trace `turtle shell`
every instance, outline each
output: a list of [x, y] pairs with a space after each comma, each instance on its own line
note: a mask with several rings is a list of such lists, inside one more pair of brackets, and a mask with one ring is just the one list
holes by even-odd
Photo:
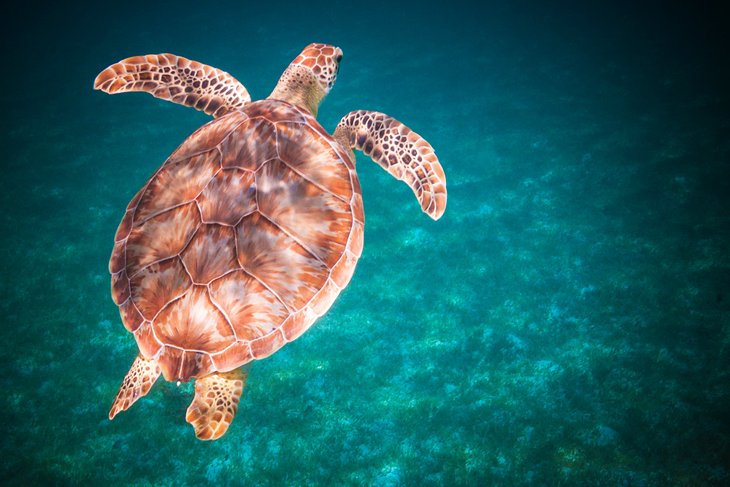
[[325, 313], [352, 276], [363, 245], [363, 213], [360, 187], [351, 158], [312, 116], [287, 103], [264, 99], [214, 120], [197, 130], [173, 153], [132, 200], [117, 231], [110, 263], [112, 294], [126, 328], [133, 333], [143, 356], [157, 359], [167, 380], [186, 380], [236, 368], [252, 360], [266, 357], [302, 334], [320, 316]]

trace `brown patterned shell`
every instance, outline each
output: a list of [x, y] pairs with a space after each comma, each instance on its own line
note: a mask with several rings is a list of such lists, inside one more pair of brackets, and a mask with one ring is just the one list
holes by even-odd
[[208, 123], [191, 135], [165, 162], [130, 203], [117, 232], [110, 262], [113, 299], [119, 306], [124, 326], [133, 333], [143, 356], [158, 359], [166, 380], [183, 380], [232, 370], [254, 359], [266, 357], [302, 334], [317, 318], [325, 313], [350, 279], [362, 250], [364, 221], [360, 186], [350, 157], [310, 115], [289, 104], [273, 100], [258, 101]]

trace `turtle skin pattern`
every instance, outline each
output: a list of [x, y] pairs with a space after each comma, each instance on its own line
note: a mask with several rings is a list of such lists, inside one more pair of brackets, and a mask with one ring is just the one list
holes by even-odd
[[264, 99], [215, 119], [197, 130], [175, 151], [131, 201], [117, 231], [109, 267], [112, 274], [112, 294], [126, 328], [133, 333], [143, 356], [157, 359], [166, 379], [186, 381], [216, 372], [228, 372], [252, 360], [266, 357], [298, 337], [320, 316], [326, 312], [349, 281], [362, 250], [364, 220], [361, 193], [353, 161], [312, 116], [285, 102]]

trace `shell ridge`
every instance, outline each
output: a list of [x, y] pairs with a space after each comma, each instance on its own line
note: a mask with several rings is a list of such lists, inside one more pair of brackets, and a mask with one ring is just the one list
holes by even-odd
[[[177, 148], [175, 150], [155, 173], [150, 179], [153, 179], [162, 168], [169, 163], [176, 162], [197, 156], [203, 153], [211, 151], [214, 148], [218, 148], [223, 141], [227, 138], [244, 123], [250, 119], [242, 110], [235, 110], [219, 118], [209, 121], [197, 129]], [[179, 154], [185, 146], [188, 141], [210, 126], [228, 118], [235, 114], [243, 115], [242, 120], [232, 126], [224, 137], [216, 144], [212, 147], [206, 146], [196, 151], [190, 152], [184, 152], [183, 157], [175, 158]]]
[[191, 200], [185, 201], [163, 209], [157, 211], [148, 215], [143, 219], [138, 222], [140, 226], [153, 218], [161, 216], [165, 213], [195, 202], [194, 198]]
[[[223, 170], [220, 166], [213, 174], [206, 184], [202, 187], [200, 191], [190, 200], [195, 202], [198, 203], [197, 199], [205, 190], [211, 183], [219, 173]], [[201, 217], [202, 215], [202, 211], [200, 208], [199, 203], [198, 205], [199, 210], [201, 213]], [[220, 154], [219, 155], [219, 157], [223, 157]]]
[[302, 242], [283, 226], [264, 213], [259, 209], [259, 214], [266, 220], [276, 227], [283, 233], [289, 237], [302, 247], [308, 253], [316, 260], [322, 264], [325, 268], [329, 269], [329, 266], [315, 253], [305, 244]]
[[[211, 355], [211, 353], [207, 351], [198, 349], [191, 349], [183, 348], [179, 346], [171, 344], [165, 343], [162, 348], [166, 347], [176, 349], [185, 352], [191, 352], [205, 354], [209, 356]], [[233, 344], [229, 345], [225, 348], [222, 350], [216, 352], [216, 355], [217, 354], [223, 351], [232, 345], [236, 343], [234, 340]], [[158, 354], [160, 353], [159, 351]]]
[[181, 299], [187, 295], [193, 287], [195, 285], [191, 284], [186, 290], [179, 295], [172, 298], [168, 300], [165, 304], [161, 306], [151, 319], [149, 320], [151, 324], [154, 324], [161, 312], [171, 304], [176, 301]]
[[[192, 277], [188, 270], [185, 266], [183, 261], [181, 255], [190, 244], [194, 237], [196, 235], [202, 224], [200, 221], [196, 226], [194, 231], [191, 232], [191, 234], [179, 252], [179, 253], [152, 261], [140, 268], [135, 272], [131, 275], [128, 276], [130, 280], [134, 277], [138, 275], [140, 272], [157, 263], [160, 263], [173, 258], [179, 258], [185, 270], [188, 274], [192, 282]], [[125, 265], [126, 263], [126, 257], [125, 259]], [[126, 246], [125, 249], [126, 252]]]
[[[286, 303], [284, 301], [275, 290], [274, 290], [266, 283], [261, 279], [256, 276], [250, 271], [246, 269], [240, 261], [238, 254], [239, 243], [238, 240], [238, 232], [234, 230], [234, 244], [236, 249], [235, 256], [240, 270], [258, 282], [274, 295], [274, 296], [284, 307], [289, 313], [291, 316], [295, 311]], [[236, 270], [232, 270], [216, 279], [219, 279], [232, 272]], [[216, 280], [214, 279], [211, 283]]]
[[[218, 309], [222, 314], [231, 330], [234, 338], [235, 338], [234, 342], [243, 340], [239, 339], [233, 326], [232, 321], [225, 310], [215, 300], [212, 293], [210, 291], [209, 282], [206, 286], [206, 291], [210, 300], [214, 307]], [[226, 275], [227, 275], [240, 269], [233, 269], [215, 279], [219, 279]]]
[[296, 174], [309, 183], [315, 186], [324, 192], [328, 193], [338, 199], [345, 203], [349, 204], [349, 200], [335, 193], [329, 189], [316, 182], [304, 173], [294, 167], [288, 162], [283, 159], [279, 158], [278, 160], [282, 162], [287, 168]]
[[274, 295], [276, 298], [289, 312], [290, 315], [295, 312], [279, 295], [276, 291], [272, 288], [262, 279], [257, 276], [249, 270], [242, 266], [241, 270], [250, 276], [258, 282]]

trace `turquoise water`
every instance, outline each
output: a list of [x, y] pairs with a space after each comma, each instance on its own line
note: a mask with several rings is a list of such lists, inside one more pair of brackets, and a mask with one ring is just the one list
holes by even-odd
[[[3, 157], [0, 263], [2, 460], [0, 483], [14, 485], [182, 485], [727, 485], [730, 481], [730, 215], [728, 211], [730, 144], [728, 49], [721, 42], [720, 13], [655, 5], [645, 9], [517, 2], [484, 6], [356, 4], [345, 7], [225, 2], [214, 8], [182, 3], [168, 6], [72, 6], [58, 12], [27, 8], [2, 35], [8, 61], [1, 81]], [[253, 367], [235, 422], [221, 441], [199, 443], [184, 418], [193, 386], [158, 382], [148, 396], [110, 423], [107, 412], [137, 349], [110, 297], [107, 264], [116, 228], [130, 199], [173, 149], [209, 117], [141, 94], [109, 96], [91, 89], [95, 75], [112, 62], [136, 54], [172, 52], [224, 69], [242, 81], [255, 99], [268, 96], [282, 70], [307, 43], [335, 43], [346, 52], [337, 82], [317, 118], [330, 131], [348, 110], [371, 109], [390, 113], [427, 138], [436, 149], [448, 177], [449, 201], [445, 216], [436, 223], [421, 213], [410, 191], [363, 156], [357, 156], [366, 214], [365, 249], [352, 282], [327, 314], [306, 335]]]

